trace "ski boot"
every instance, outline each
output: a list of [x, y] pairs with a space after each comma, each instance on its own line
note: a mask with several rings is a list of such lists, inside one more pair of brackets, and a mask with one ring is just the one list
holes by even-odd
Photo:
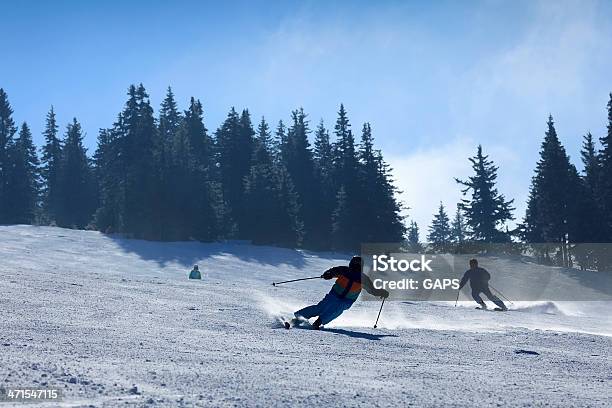
[[302, 316], [297, 315], [289, 321], [287, 322], [286, 320], [285, 324], [285, 328], [297, 327], [304, 326], [309, 324], [308, 319], [307, 319]]

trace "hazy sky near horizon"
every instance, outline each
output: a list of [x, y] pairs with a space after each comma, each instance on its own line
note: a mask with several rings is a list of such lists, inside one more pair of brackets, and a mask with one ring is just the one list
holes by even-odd
[[183, 109], [191, 95], [203, 100], [206, 126], [212, 131], [220, 125], [230, 107], [249, 108], [256, 121], [264, 114], [270, 123], [289, 118], [290, 110], [303, 106], [314, 127], [321, 117], [331, 129], [339, 104], [344, 102], [357, 138], [364, 121], [370, 121], [378, 146], [392, 167], [410, 216], [420, 224], [422, 239], [440, 200], [452, 211], [461, 194], [453, 178], [470, 175], [468, 156], [473, 155], [479, 142], [499, 167], [500, 192], [516, 200], [516, 217], [522, 219], [529, 185], [549, 113], [554, 116], [559, 135], [577, 166], [582, 135], [589, 130], [598, 138], [605, 133], [607, 96], [612, 90], [612, 1], [438, 1], [434, 2], [302, 1], [248, 1], [222, 2], [182, 1], [102, 1], [10, 2], [0, 0], [2, 55], [0, 62], [0, 86], [8, 92], [16, 122], [28, 121], [39, 146], [46, 113], [53, 104], [64, 132], [66, 122], [76, 116], [86, 132], [86, 144], [92, 154], [99, 128], [110, 126], [125, 102], [128, 85], [143, 82], [156, 109], [170, 85]]

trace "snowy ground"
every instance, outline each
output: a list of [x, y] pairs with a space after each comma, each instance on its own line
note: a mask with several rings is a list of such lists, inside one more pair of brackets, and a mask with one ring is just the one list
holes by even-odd
[[[371, 328], [380, 304], [361, 301], [324, 331], [279, 329], [274, 317], [318, 300], [329, 290], [330, 282], [317, 280], [273, 288], [271, 281], [317, 275], [329, 266], [346, 262], [346, 257], [236, 244], [157, 243], [111, 238], [98, 233], [39, 227], [0, 227], [0, 387], [61, 387], [65, 396], [60, 406], [323, 406], [544, 406], [612, 406], [612, 336], [611, 303], [522, 303], [509, 313], [478, 312], [469, 301], [456, 308], [444, 303], [388, 302], [377, 329]], [[200, 283], [185, 279], [193, 263], [199, 263], [205, 277]], [[487, 268], [495, 274], [507, 273], [505, 260], [490, 260]]]

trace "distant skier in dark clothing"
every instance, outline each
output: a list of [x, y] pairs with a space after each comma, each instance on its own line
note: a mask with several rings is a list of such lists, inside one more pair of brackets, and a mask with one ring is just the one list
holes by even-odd
[[337, 278], [331, 290], [318, 304], [306, 307], [294, 313], [295, 317], [292, 321], [293, 324], [299, 323], [299, 321], [319, 316], [313, 324], [315, 330], [330, 322], [342, 314], [344, 311], [349, 309], [357, 299], [361, 291], [362, 287], [369, 293], [373, 295], [385, 298], [389, 296], [388, 290], [380, 289], [375, 289], [371, 281], [368, 276], [362, 274], [362, 260], [360, 256], [356, 256], [351, 259], [349, 266], [338, 266], [328, 269], [321, 277], [327, 280]]
[[487, 309], [487, 307], [480, 295], [483, 294], [495, 304], [499, 307], [495, 310], [508, 310], [503, 301], [491, 293], [488, 283], [491, 277], [487, 270], [478, 266], [478, 261], [474, 259], [469, 260], [470, 269], [466, 271], [461, 280], [459, 290], [469, 281], [472, 292], [473, 299], [480, 305], [482, 309]]
[[194, 266], [192, 270], [189, 275], [189, 279], [201, 279], [201, 276], [198, 265], [194, 265]]

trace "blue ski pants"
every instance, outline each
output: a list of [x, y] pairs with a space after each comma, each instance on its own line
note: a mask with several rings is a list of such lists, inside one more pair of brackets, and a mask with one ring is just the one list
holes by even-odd
[[318, 304], [306, 307], [294, 313], [295, 317], [302, 317], [308, 319], [317, 316], [321, 319], [321, 324], [324, 325], [330, 322], [342, 314], [343, 312], [351, 307], [354, 301], [349, 299], [342, 299], [332, 293], [328, 293]]

